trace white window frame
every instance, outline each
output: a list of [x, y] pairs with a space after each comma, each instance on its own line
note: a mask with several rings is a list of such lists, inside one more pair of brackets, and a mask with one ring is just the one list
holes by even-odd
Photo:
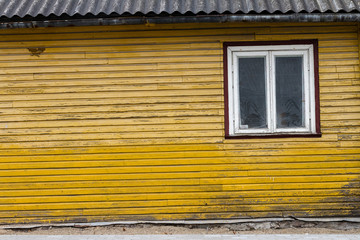
[[[310, 134], [316, 134], [316, 111], [314, 64], [314, 48], [312, 44], [306, 44], [302, 45], [273, 45], [251, 46], [227, 46], [227, 63], [228, 67], [227, 71], [228, 81], [228, 130], [230, 136], [259, 135], [263, 135]], [[275, 60], [276, 56], [303, 56], [303, 77], [304, 107], [304, 115], [305, 126], [296, 128], [276, 128], [276, 103]], [[260, 129], [247, 129], [246, 126], [240, 126], [240, 107], [238, 72], [238, 61], [239, 57], [253, 57], [256, 56], [261, 56], [265, 57], [265, 71], [266, 107], [268, 128]]]

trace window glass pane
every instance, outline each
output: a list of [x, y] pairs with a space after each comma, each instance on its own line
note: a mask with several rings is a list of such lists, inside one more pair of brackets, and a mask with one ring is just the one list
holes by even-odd
[[239, 85], [240, 107], [240, 128], [244, 129], [249, 128], [267, 128], [266, 104], [265, 85], [265, 57], [252, 57], [250, 58], [246, 57], [244, 58], [239, 58]]
[[304, 127], [304, 105], [303, 82], [303, 57], [299, 56], [290, 57], [276, 57], [275, 69], [276, 85], [276, 113], [277, 119], [276, 124], [277, 128], [285, 128]]

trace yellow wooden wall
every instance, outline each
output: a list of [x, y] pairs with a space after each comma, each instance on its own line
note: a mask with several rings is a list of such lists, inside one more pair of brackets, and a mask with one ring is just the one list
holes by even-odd
[[[233, 23], [229, 24], [205, 24], [79, 27], [0, 30], [0, 224], [25, 223], [108, 221], [123, 220], [161, 220], [272, 217], [304, 217], [359, 216], [360, 212], [360, 116], [359, 25], [347, 23], [326, 24], [288, 23], [276, 24]], [[224, 140], [224, 112], [222, 46], [223, 41], [286, 40], [292, 39], [319, 39], [321, 119], [322, 138], [238, 139]]]

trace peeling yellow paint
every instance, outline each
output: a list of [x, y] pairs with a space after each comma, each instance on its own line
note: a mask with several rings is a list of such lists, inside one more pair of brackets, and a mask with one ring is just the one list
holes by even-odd
[[[360, 212], [360, 127], [360, 80], [360, 25], [356, 23], [225, 23], [221, 24], [198, 24], [80, 27], [0, 30], [0, 117], [0, 224], [25, 223], [73, 222], [138, 220], [216, 219], [295, 216], [306, 217], [358, 216]], [[319, 56], [321, 123], [323, 136], [319, 138], [224, 139], [224, 114], [222, 41], [287, 40], [292, 39], [319, 39]]]

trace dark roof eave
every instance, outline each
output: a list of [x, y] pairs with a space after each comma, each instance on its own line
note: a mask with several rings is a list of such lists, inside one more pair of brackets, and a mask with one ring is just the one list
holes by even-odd
[[95, 17], [91, 18], [69, 19], [56, 19], [49, 20], [49, 19], [29, 21], [11, 21], [0, 22], [0, 29], [15, 28], [26, 28], [49, 27], [81, 26], [117, 25], [128, 25], [151, 24], [189, 23], [203, 23], [244, 22], [360, 22], [360, 13], [293, 13], [291, 14], [247, 14], [235, 15], [231, 14], [225, 15], [208, 15], [186, 16], [154, 16], [149, 17], [145, 16], [137, 17], [117, 17], [101, 18]]

